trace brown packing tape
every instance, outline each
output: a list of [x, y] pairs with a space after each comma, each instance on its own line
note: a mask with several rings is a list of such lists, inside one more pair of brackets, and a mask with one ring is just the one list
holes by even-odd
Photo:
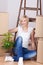
[[39, 39], [38, 41], [38, 45], [37, 54], [37, 62], [43, 63], [43, 39]]
[[39, 37], [43, 37], [43, 16], [36, 16], [36, 35], [34, 36]]

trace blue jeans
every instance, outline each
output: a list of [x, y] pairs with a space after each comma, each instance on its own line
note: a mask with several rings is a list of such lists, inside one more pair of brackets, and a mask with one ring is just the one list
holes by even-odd
[[36, 56], [36, 51], [34, 50], [28, 50], [27, 48], [23, 48], [22, 45], [23, 40], [22, 37], [18, 37], [15, 42], [15, 48], [13, 49], [13, 53], [14, 51], [16, 55], [13, 56], [14, 60], [17, 61], [18, 61], [20, 57], [23, 57], [24, 60], [29, 59]]

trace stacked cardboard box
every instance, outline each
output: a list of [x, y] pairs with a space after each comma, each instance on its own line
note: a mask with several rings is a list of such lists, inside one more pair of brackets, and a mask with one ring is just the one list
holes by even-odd
[[43, 63], [43, 16], [37, 16], [36, 19], [36, 36], [38, 39], [38, 43], [37, 56], [37, 62]]
[[8, 13], [6, 12], [0, 12], [0, 56], [1, 54], [2, 56], [5, 51], [5, 49], [4, 51], [2, 47], [3, 43], [2, 45], [2, 40], [4, 36], [1, 36], [2, 35], [7, 32], [8, 32]]

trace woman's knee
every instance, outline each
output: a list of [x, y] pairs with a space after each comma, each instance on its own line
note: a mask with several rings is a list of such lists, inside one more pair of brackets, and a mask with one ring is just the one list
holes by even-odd
[[22, 42], [23, 40], [21, 36], [20, 36], [18, 37], [17, 37], [16, 41], [18, 42]]
[[17, 36], [16, 43], [18, 45], [22, 45], [23, 40], [21, 36], [19, 36], [18, 38]]

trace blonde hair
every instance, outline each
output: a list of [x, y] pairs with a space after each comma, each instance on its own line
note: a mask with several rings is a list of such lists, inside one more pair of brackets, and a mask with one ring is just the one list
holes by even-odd
[[27, 22], [29, 22], [29, 18], [25, 15], [21, 17], [19, 21], [19, 23], [20, 25], [23, 20], [25, 18]]

